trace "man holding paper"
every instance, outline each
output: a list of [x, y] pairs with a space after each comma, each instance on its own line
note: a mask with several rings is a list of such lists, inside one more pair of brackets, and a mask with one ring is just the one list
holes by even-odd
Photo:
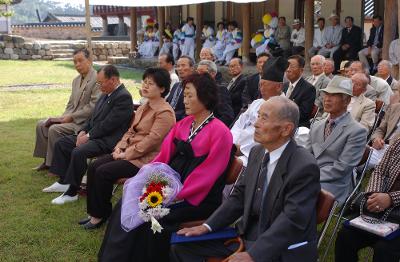
[[[250, 153], [248, 166], [229, 198], [209, 217], [203, 225], [190, 228], [184, 228], [176, 233], [187, 237], [196, 236], [218, 231], [230, 225], [240, 218], [238, 225], [238, 232], [244, 241], [245, 251], [233, 255], [229, 261], [317, 261], [316, 203], [320, 189], [319, 178], [319, 168], [313, 156], [303, 148], [297, 145], [293, 138], [299, 122], [299, 110], [295, 103], [284, 97], [277, 96], [271, 98], [260, 107], [258, 119], [255, 124], [255, 131], [254, 138], [260, 145], [255, 146]], [[171, 247], [171, 261], [202, 261], [208, 257], [225, 257], [230, 255], [234, 252], [228, 247], [224, 246], [224, 239], [194, 242], [176, 244]], [[264, 66], [260, 86], [269, 81], [270, 70], [282, 62], [280, 58], [270, 58]], [[281, 73], [283, 78], [284, 68]]]

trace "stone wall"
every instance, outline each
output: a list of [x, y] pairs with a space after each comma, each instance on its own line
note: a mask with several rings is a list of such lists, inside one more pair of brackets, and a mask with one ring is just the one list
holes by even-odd
[[[72, 58], [74, 50], [80, 49], [86, 46], [86, 41], [52, 41], [27, 40], [20, 36], [12, 35], [0, 35], [0, 59], [25, 60], [51, 60], [57, 58]], [[129, 57], [130, 49], [130, 41], [92, 41], [93, 53], [93, 61], [113, 61], [117, 58]]]
[[40, 59], [45, 60], [49, 60], [53, 59], [53, 57], [50, 44], [42, 44], [38, 42], [25, 42], [25, 39], [19, 36], [5, 35], [0, 35], [0, 59], [6, 59], [19, 60], [17, 59], [26, 60], [36, 60]]
[[[16, 25], [12, 27], [12, 35], [19, 35], [24, 37], [35, 38], [48, 39], [67, 40], [71, 40], [86, 39], [86, 34], [85, 27], [80, 25], [72, 26], [36, 26]], [[101, 32], [97, 31], [98, 32], [92, 32], [92, 36], [101, 36]]]
[[101, 41], [97, 42], [97, 41], [92, 43], [93, 49], [93, 59], [96, 61], [107, 61], [109, 57], [128, 57], [130, 52], [130, 42], [128, 41], [111, 42], [105, 41]]

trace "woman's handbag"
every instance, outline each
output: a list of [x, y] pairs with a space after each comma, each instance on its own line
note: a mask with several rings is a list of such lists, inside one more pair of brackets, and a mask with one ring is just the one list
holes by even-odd
[[370, 212], [367, 208], [366, 203], [368, 198], [372, 193], [361, 192], [354, 198], [351, 204], [350, 209], [354, 211], [359, 211], [360, 217], [365, 221], [374, 224], [380, 223], [388, 221], [393, 223], [400, 224], [400, 207], [396, 207], [392, 206], [381, 212]]

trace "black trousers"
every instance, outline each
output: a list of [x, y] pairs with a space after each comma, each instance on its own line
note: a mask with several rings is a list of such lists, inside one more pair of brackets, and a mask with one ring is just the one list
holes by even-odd
[[233, 244], [229, 246], [225, 246], [223, 242], [227, 240], [210, 240], [206, 241], [191, 242], [176, 244], [171, 246], [170, 255], [170, 262], [184, 262], [188, 261], [193, 262], [204, 262], [207, 258], [212, 257], [225, 258], [229, 256], [238, 248], [238, 244]]
[[87, 169], [87, 159], [108, 153], [110, 153], [110, 149], [103, 145], [98, 141], [94, 140], [90, 140], [86, 143], [78, 147], [76, 145], [77, 135], [71, 135], [60, 138], [55, 144], [54, 149], [54, 154], [50, 170], [50, 172], [60, 176], [59, 182], [63, 184], [69, 184], [76, 189], [80, 186], [82, 178]]
[[132, 261], [139, 262], [169, 262], [170, 240], [172, 233], [177, 231], [181, 222], [199, 220], [208, 218], [218, 206], [211, 204], [203, 203], [196, 207], [190, 205], [185, 202], [177, 205], [179, 207], [171, 208], [170, 213], [159, 221], [164, 229], [161, 233], [154, 234], [151, 230], [151, 223], [149, 222], [143, 224], [129, 232], [124, 231], [121, 226], [121, 209], [122, 199], [114, 208], [110, 218], [98, 256], [99, 261], [106, 262], [128, 262]]
[[358, 251], [363, 248], [368, 247], [372, 247], [374, 251], [373, 262], [399, 262], [400, 256], [400, 237], [389, 241], [364, 231], [352, 228], [343, 227], [339, 232], [336, 240], [335, 247], [335, 261], [340, 262], [358, 262]]
[[111, 215], [112, 207], [111, 200], [114, 182], [121, 178], [128, 178], [136, 175], [139, 170], [140, 169], [128, 161], [124, 160], [114, 160], [111, 154], [107, 154], [97, 159], [89, 165], [87, 175], [87, 211], [89, 215], [98, 218], [107, 218]]
[[349, 49], [345, 50], [344, 50], [340, 47], [334, 52], [333, 57], [335, 68], [335, 72], [338, 72], [340, 68], [340, 63], [344, 60], [356, 60], [358, 55], [358, 51], [353, 48], [350, 47]]

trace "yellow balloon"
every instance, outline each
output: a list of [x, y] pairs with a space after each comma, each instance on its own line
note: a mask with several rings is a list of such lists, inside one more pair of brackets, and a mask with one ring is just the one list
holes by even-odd
[[264, 15], [262, 19], [264, 25], [265, 24], [269, 24], [272, 18], [272, 16], [268, 13]]
[[254, 39], [255, 43], [258, 43], [262, 41], [263, 40], [263, 36], [260, 34], [256, 34], [253, 38], [253, 41]]

